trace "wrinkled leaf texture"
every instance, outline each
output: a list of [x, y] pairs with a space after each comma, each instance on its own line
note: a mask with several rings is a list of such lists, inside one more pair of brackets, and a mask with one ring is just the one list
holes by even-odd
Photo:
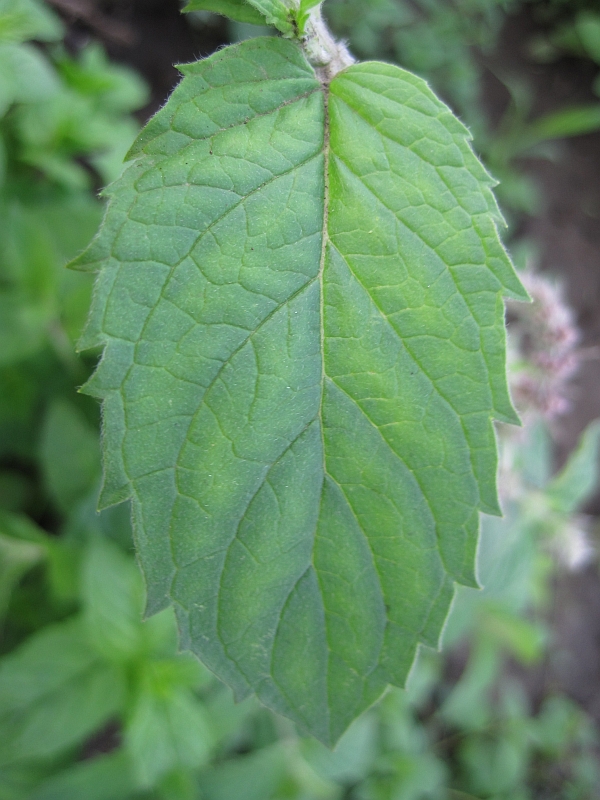
[[146, 578], [149, 614], [172, 602], [177, 611], [183, 646], [192, 649], [241, 699], [253, 691], [270, 708], [295, 720], [301, 729], [330, 744], [391, 684], [403, 685], [420, 643], [436, 647], [457, 583], [474, 586], [479, 511], [496, 514], [496, 444], [492, 418], [516, 422], [506, 383], [503, 296], [527, 298], [496, 233], [499, 214], [490, 187], [494, 184], [470, 149], [468, 132], [419, 77], [379, 62], [352, 65], [324, 86], [294, 42], [271, 38], [250, 40], [180, 69], [185, 76], [165, 107], [149, 122], [130, 152], [131, 164], [112, 188], [104, 227], [75, 266], [99, 272], [92, 310], [82, 347], [104, 346], [104, 356], [86, 390], [104, 400], [105, 506], [131, 498], [139, 557]]

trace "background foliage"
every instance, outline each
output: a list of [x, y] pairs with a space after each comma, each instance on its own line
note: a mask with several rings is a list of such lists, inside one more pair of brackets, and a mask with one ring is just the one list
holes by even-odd
[[[484, 518], [479, 570], [485, 591], [461, 589], [447, 627], [443, 654], [422, 651], [406, 692], [393, 691], [355, 723], [334, 752], [298, 736], [291, 725], [250, 701], [240, 704], [190, 656], [177, 653], [174, 619], [168, 610], [142, 623], [143, 587], [132, 553], [128, 508], [121, 506], [95, 513], [100, 471], [97, 403], [75, 392], [91, 371], [95, 356], [78, 356], [73, 349], [89, 307], [90, 278], [62, 267], [93, 235], [103, 211], [94, 190], [119, 175], [121, 159], [138, 129], [131, 113], [146, 102], [146, 89], [138, 76], [110, 62], [96, 43], [74, 54], [63, 46], [64, 25], [45, 4], [31, 0], [0, 0], [0, 620], [0, 800], [124, 800], [128, 798], [284, 800], [460, 798], [595, 797], [599, 783], [597, 731], [586, 713], [561, 693], [536, 699], [528, 689], [527, 670], [543, 659], [553, 637], [543, 620], [558, 562], [581, 560], [586, 548], [580, 509], [596, 485], [598, 427], [592, 425], [566, 467], [555, 477], [548, 421], [556, 417], [576, 352], [577, 339], [558, 335], [574, 329], [557, 291], [530, 283], [536, 302], [528, 311], [515, 311], [511, 381], [526, 423], [523, 433], [502, 432], [504, 519]], [[330, 0], [330, 20], [360, 56], [390, 58], [428, 77], [476, 131], [478, 146], [502, 181], [502, 196], [509, 213], [535, 209], [536, 192], [515, 167], [517, 155], [556, 139], [598, 127], [600, 119], [594, 103], [530, 123], [527, 91], [511, 85], [513, 101], [498, 131], [491, 133], [480, 103], [480, 71], [472, 46], [491, 49], [514, 2], [373, 0], [369, 5], [351, 0]], [[540, 3], [547, 25], [530, 46], [537, 58], [550, 59], [567, 50], [599, 61], [600, 20], [592, 4]], [[248, 33], [247, 29], [231, 26], [232, 39]]]

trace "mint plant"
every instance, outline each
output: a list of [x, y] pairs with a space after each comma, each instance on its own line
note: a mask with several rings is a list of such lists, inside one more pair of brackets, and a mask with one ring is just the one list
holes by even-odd
[[275, 0], [194, 0], [188, 6], [273, 25], [283, 36], [250, 40], [182, 68], [183, 79], [164, 108], [147, 124], [129, 153], [130, 165], [108, 191], [110, 201], [101, 232], [73, 266], [99, 273], [91, 313], [80, 346], [104, 348], [103, 358], [84, 390], [103, 399], [105, 476], [100, 501], [102, 508], [131, 499], [138, 555], [146, 580], [148, 614], [174, 605], [183, 643], [242, 698], [254, 692], [266, 706], [294, 720], [301, 729], [330, 745], [390, 684], [403, 686], [420, 644], [436, 647], [457, 584], [477, 586], [475, 563], [480, 512], [500, 514], [495, 483], [497, 456], [493, 420], [517, 422], [506, 383], [503, 297], [528, 298], [497, 235], [501, 216], [491, 191], [494, 183], [470, 149], [469, 133], [421, 79], [397, 67], [375, 62], [357, 64], [323, 26], [318, 3]]

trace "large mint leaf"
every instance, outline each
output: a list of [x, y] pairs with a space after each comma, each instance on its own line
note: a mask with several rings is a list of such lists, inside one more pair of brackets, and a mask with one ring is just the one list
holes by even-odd
[[175, 604], [183, 641], [242, 698], [253, 691], [268, 705], [326, 743], [334, 742], [357, 715], [381, 695], [387, 684], [403, 685], [419, 643], [436, 646], [457, 582], [474, 587], [479, 510], [498, 514], [495, 485], [496, 449], [492, 418], [515, 421], [506, 385], [503, 295], [526, 297], [499, 240], [492, 182], [471, 151], [466, 130], [418, 77], [378, 62], [349, 67], [323, 87], [295, 44], [281, 39], [254, 39], [182, 68], [184, 79], [164, 109], [148, 124], [131, 152], [135, 160], [109, 192], [111, 198], [103, 230], [78, 261], [80, 268], [99, 270], [94, 303], [82, 345], [105, 345], [104, 356], [87, 390], [104, 399], [105, 505], [132, 498], [138, 552], [147, 582], [149, 611]]

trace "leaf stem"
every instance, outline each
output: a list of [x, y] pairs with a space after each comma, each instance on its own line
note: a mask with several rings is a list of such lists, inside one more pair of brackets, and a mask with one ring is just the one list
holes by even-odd
[[318, 71], [322, 80], [328, 83], [337, 73], [356, 62], [344, 43], [336, 40], [331, 33], [322, 17], [320, 4], [310, 11], [301, 40], [302, 47], [308, 60]]

